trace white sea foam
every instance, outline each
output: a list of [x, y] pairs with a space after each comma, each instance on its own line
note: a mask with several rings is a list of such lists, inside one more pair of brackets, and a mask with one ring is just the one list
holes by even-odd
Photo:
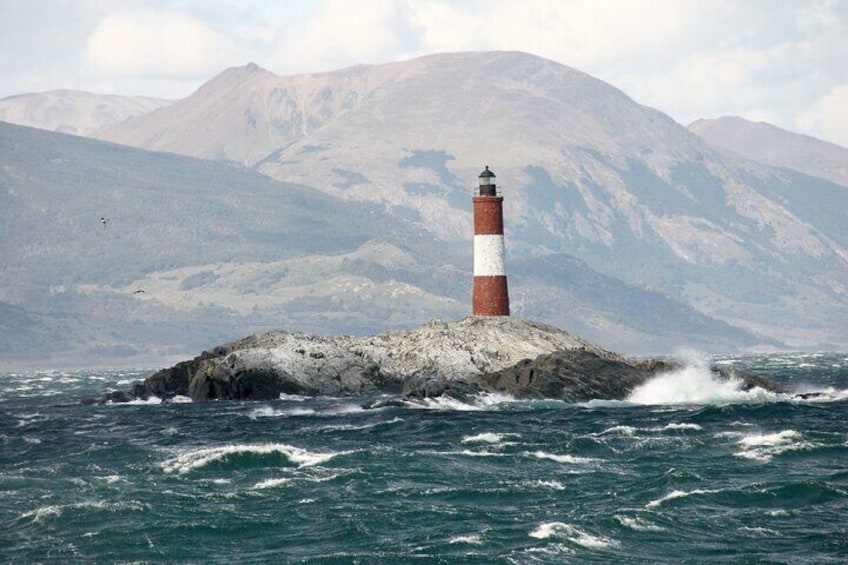
[[484, 542], [482, 538], [479, 534], [474, 534], [472, 535], [466, 535], [456, 536], [449, 539], [448, 544], [457, 544], [482, 545]]
[[452, 411], [482, 411], [487, 409], [487, 407], [474, 404], [470, 404], [456, 399], [445, 396], [424, 399], [422, 403], [412, 403], [408, 405], [413, 408]]
[[690, 423], [670, 423], [665, 426], [657, 429], [657, 431], [680, 430], [694, 430], [698, 431], [703, 429], [701, 425]]
[[254, 485], [253, 489], [261, 490], [266, 489], [275, 488], [292, 482], [292, 478], [278, 478], [274, 479], [267, 479], [259, 482]]
[[624, 516], [622, 515], [614, 515], [615, 519], [624, 526], [637, 531], [647, 532], [652, 531], [664, 531], [665, 528], [651, 523], [640, 518]]
[[520, 434], [512, 433], [495, 433], [490, 432], [486, 433], [483, 433], [471, 436], [467, 436], [462, 439], [462, 443], [481, 443], [498, 444], [503, 442], [506, 437], [520, 437]]
[[763, 537], [778, 537], [782, 535], [773, 529], [761, 527], [753, 527], [743, 526], [739, 527], [740, 531], [744, 531], [751, 532]]
[[541, 523], [529, 536], [539, 539], [562, 538], [589, 549], [599, 549], [618, 545], [617, 541], [602, 537], [592, 535], [566, 523], [560, 522]]
[[553, 543], [542, 547], [532, 547], [525, 550], [525, 553], [532, 554], [533, 556], [533, 562], [539, 562], [535, 556], [536, 554], [545, 556], [543, 563], [549, 561], [548, 556], [552, 559], [559, 559], [559, 556], [563, 554], [574, 554], [576, 551], [561, 543]]
[[668, 494], [658, 499], [652, 501], [646, 504], [646, 508], [655, 508], [668, 501], [681, 498], [684, 498], [695, 495], [712, 494], [720, 491], [715, 490], [701, 489], [697, 489], [690, 491], [674, 490]]
[[310, 399], [310, 397], [301, 395], [293, 394], [280, 393], [279, 398], [281, 400], [295, 402], [302, 402]]
[[427, 398], [419, 403], [409, 403], [408, 406], [414, 408], [420, 408], [437, 410], [458, 411], [479, 411], [490, 410], [504, 404], [519, 404], [525, 402], [505, 394], [484, 392], [477, 395], [470, 399], [470, 402], [465, 402], [451, 397], [443, 396], [432, 398]]
[[742, 390], [743, 382], [738, 379], [722, 379], [712, 372], [705, 361], [696, 359], [680, 369], [661, 374], [635, 388], [625, 400], [630, 403], [644, 405], [714, 404], [722, 404], [748, 402], [765, 402], [789, 399], [786, 395], [772, 393], [756, 387], [748, 391]]
[[745, 437], [738, 442], [745, 447], [764, 447], [785, 445], [796, 441], [801, 438], [801, 434], [794, 430], [784, 430], [773, 434], [755, 435]]
[[738, 456], [763, 462], [768, 462], [775, 456], [787, 451], [810, 448], [813, 444], [803, 441], [803, 435], [794, 430], [789, 429], [774, 433], [758, 435], [747, 435], [738, 440], [738, 444], [744, 448], [735, 454]]
[[47, 505], [21, 514], [21, 518], [32, 518], [34, 522], [42, 522], [44, 519], [52, 517], [61, 517], [66, 509], [78, 510], [84, 509], [106, 510], [112, 512], [127, 510], [137, 510], [137, 511], [149, 509], [149, 505], [134, 501], [109, 502], [101, 500], [90, 500], [71, 504], [61, 505]]
[[538, 488], [559, 491], [565, 490], [566, 487], [558, 481], [554, 480], [535, 480], [527, 483], [527, 485], [533, 488]]
[[505, 457], [506, 455], [502, 453], [487, 451], [481, 451], [463, 450], [458, 453], [465, 456], [476, 457]]
[[299, 408], [285, 409], [279, 410], [267, 405], [253, 409], [247, 414], [249, 418], [253, 419], [264, 418], [280, 418], [316, 415], [316, 411], [311, 408]]
[[538, 451], [525, 454], [541, 459], [546, 459], [561, 463], [565, 463], [578, 465], [598, 462], [598, 459], [573, 456], [566, 454], [562, 455], [549, 453], [542, 451]]
[[282, 455], [291, 462], [301, 467], [317, 465], [325, 462], [342, 453], [315, 453], [296, 447], [284, 444], [239, 444], [208, 448], [201, 448], [185, 452], [164, 461], [160, 464], [165, 473], [175, 473], [184, 474], [237, 454], [257, 454], [264, 455], [277, 453]]
[[33, 518], [33, 522], [40, 522], [45, 518], [53, 516], [60, 517], [64, 508], [58, 505], [47, 505], [21, 514], [21, 518]]
[[637, 429], [631, 426], [619, 425], [604, 430], [597, 435], [616, 434], [630, 436], [632, 436], [636, 433]]
[[788, 516], [790, 515], [788, 511], [784, 509], [778, 509], [767, 512], [767, 515], [774, 517], [781, 517]]
[[358, 425], [356, 424], [331, 424], [317, 427], [313, 429], [327, 431], [358, 431], [370, 429], [377, 427], [390, 425], [403, 422], [403, 418], [397, 417], [387, 420]]
[[124, 405], [157, 405], [162, 403], [162, 399], [156, 396], [151, 396], [146, 399], [136, 399], [126, 402], [122, 402], [114, 403], [111, 401], [107, 401], [107, 405], [121, 406]]

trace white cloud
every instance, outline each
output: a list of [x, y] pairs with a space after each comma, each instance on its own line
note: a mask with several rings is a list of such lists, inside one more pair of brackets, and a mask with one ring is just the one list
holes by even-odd
[[684, 34], [688, 11], [683, 3], [665, 0], [635, 0], [624, 2], [613, 0], [499, 0], [454, 2], [440, 0], [428, 2], [417, 2], [411, 8], [421, 29], [421, 48], [427, 51], [503, 49], [526, 51], [557, 60], [565, 64], [579, 68], [597, 67], [619, 59], [625, 52], [629, 57], [661, 52], [664, 46]]
[[174, 11], [161, 11], [146, 8], [110, 14], [101, 21], [88, 38], [85, 51], [85, 60], [88, 68], [93, 74], [127, 76], [197, 76], [219, 71], [232, 62], [239, 49], [230, 40], [188, 14]]
[[254, 61], [280, 74], [333, 70], [360, 63], [374, 64], [436, 52], [498, 49], [526, 51], [575, 67], [617, 86], [639, 102], [662, 110], [684, 124], [697, 118], [731, 114], [766, 120], [783, 127], [844, 142], [841, 86], [848, 71], [848, 0], [806, 0], [802, 2], [763, 0], [463, 0], [155, 0], [43, 0], [37, 3], [0, 1], [0, 64], [6, 72], [0, 78], [0, 96], [36, 89], [70, 88], [175, 97], [188, 95], [197, 84], [230, 66]]
[[798, 116], [796, 126], [802, 129], [823, 138], [831, 140], [843, 146], [848, 148], [848, 84], [843, 84], [834, 87]]
[[281, 67], [312, 71], [331, 70], [355, 64], [382, 62], [404, 57], [408, 50], [408, 42], [416, 35], [411, 29], [410, 12], [407, 3], [388, 0], [323, 0], [309, 18], [280, 32], [281, 39], [275, 58]]

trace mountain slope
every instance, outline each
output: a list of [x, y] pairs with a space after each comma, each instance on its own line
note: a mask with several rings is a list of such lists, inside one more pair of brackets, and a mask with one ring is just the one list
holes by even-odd
[[149, 97], [106, 95], [67, 90], [55, 90], [46, 92], [18, 95], [0, 99], [0, 121], [70, 134], [89, 136], [98, 130], [108, 125], [120, 122], [130, 117], [146, 113], [167, 105], [172, 101]]
[[794, 133], [763, 122], [752, 122], [739, 117], [727, 116], [713, 119], [700, 119], [690, 124], [687, 128], [714, 146], [732, 151], [747, 158], [778, 167], [785, 167], [844, 186], [848, 187], [848, 148], [824, 141], [805, 135]]
[[[654, 288], [670, 298], [692, 304], [703, 313], [802, 348], [845, 342], [844, 327], [848, 326], [848, 231], [848, 193], [830, 182], [762, 165], [720, 152], [664, 114], [638, 104], [613, 87], [576, 70], [524, 53], [493, 52], [434, 55], [397, 63], [360, 67], [316, 75], [281, 77], [252, 66], [225, 71], [188, 98], [168, 108], [133, 119], [109, 130], [111, 140], [193, 155], [241, 161], [274, 178], [305, 184], [342, 198], [375, 202], [423, 227], [439, 239], [459, 244], [470, 239], [470, 203], [467, 195], [483, 165], [491, 165], [505, 198], [507, 246], [517, 256], [562, 253], [579, 257], [593, 269], [638, 286]], [[186, 119], [175, 124], [177, 108]]]
[[[453, 319], [468, 315], [471, 283], [471, 246], [444, 243], [413, 223], [374, 204], [345, 201], [307, 187], [275, 181], [239, 166], [140, 150], [94, 140], [0, 123], [0, 363], [148, 365], [198, 351], [215, 343], [274, 328], [323, 333], [368, 333], [389, 328], [404, 328], [436, 318]], [[555, 276], [548, 272], [547, 257], [516, 259], [513, 288], [515, 315], [532, 315], [559, 326], [585, 330], [587, 336], [609, 346], [632, 351], [668, 351], [681, 343], [723, 350], [769, 343], [757, 336], [712, 320], [655, 292], [639, 289], [597, 273], [579, 261], [560, 255]], [[630, 302], [660, 307], [654, 311], [617, 307]]]
[[[0, 348], [5, 360], [20, 354], [21, 358], [51, 347], [57, 355], [67, 348], [77, 357], [121, 345], [151, 358], [208, 344], [210, 339], [231, 338], [281, 323], [276, 311], [236, 312], [221, 303], [186, 300], [177, 304], [160, 299], [153, 288], [145, 290], [134, 283], [158, 272], [206, 264], [215, 267], [353, 252], [366, 242], [385, 237], [408, 247], [412, 255], [427, 260], [428, 249], [418, 250], [420, 233], [397, 218], [390, 218], [372, 205], [344, 202], [305, 187], [273, 181], [257, 173], [229, 165], [160, 153], [152, 153], [107, 143], [0, 123], [0, 299], [20, 323], [4, 328]], [[367, 312], [357, 311], [337, 324], [343, 329], [384, 327]], [[319, 304], [301, 310], [313, 314], [312, 329], [328, 307]], [[201, 275], [188, 280], [170, 280], [188, 290], [204, 282], [201, 268]], [[237, 289], [244, 295], [260, 293], [272, 280]], [[33, 335], [33, 343], [17, 339], [22, 335]], [[412, 263], [407, 269], [425, 268]]]

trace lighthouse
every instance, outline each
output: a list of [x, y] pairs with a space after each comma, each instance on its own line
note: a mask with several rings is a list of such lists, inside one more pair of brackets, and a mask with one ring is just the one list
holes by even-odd
[[487, 166], [479, 176], [479, 194], [473, 197], [474, 238], [473, 245], [474, 252], [473, 267], [473, 295], [472, 300], [473, 316], [508, 316], [510, 312], [505, 265], [505, 250], [503, 230], [503, 197], [496, 194], [495, 175]]

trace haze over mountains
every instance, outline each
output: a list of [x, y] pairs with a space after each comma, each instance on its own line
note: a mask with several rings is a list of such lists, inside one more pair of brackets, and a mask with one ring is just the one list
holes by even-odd
[[56, 90], [47, 92], [12, 96], [0, 99], [0, 121], [66, 133], [87, 136], [106, 126], [119, 122], [136, 115], [146, 113], [171, 103], [172, 101], [155, 98], [138, 96], [134, 97], [96, 94], [86, 92], [66, 90]]
[[[284, 78], [253, 65], [223, 71], [187, 98], [100, 129], [96, 135], [114, 142], [204, 159], [187, 159], [11, 126], [0, 128], [3, 198], [18, 207], [3, 206], [4, 237], [0, 259], [13, 267], [3, 271], [3, 301], [30, 317], [30, 328], [46, 328], [55, 317], [58, 297], [72, 304], [80, 325], [93, 311], [106, 319], [114, 302], [126, 327], [100, 343], [168, 352], [156, 335], [157, 324], [182, 327], [193, 337], [172, 342], [173, 348], [207, 346], [229, 330], [231, 339], [268, 326], [290, 330], [362, 332], [413, 325], [434, 317], [450, 319], [467, 314], [470, 291], [471, 194], [483, 164], [492, 166], [505, 201], [508, 273], [515, 315], [546, 321], [615, 349], [656, 353], [688, 346], [716, 351], [756, 347], [830, 348], [848, 346], [848, 234], [845, 229], [848, 193], [843, 186], [785, 169], [777, 169], [719, 151], [662, 113], [637, 104], [616, 88], [568, 67], [527, 54], [495, 52], [434, 55], [403, 62]], [[96, 218], [121, 212], [109, 225], [127, 239], [99, 263], [86, 256], [104, 233]], [[144, 339], [133, 337], [133, 318], [146, 320]], [[54, 233], [53, 225], [85, 227]], [[290, 193], [306, 203], [303, 215]], [[5, 235], [20, 232], [13, 245]], [[29, 255], [16, 252], [29, 242]]]
[[702, 137], [712, 145], [732, 151], [744, 157], [775, 166], [789, 168], [848, 187], [848, 148], [808, 136], [791, 132], [763, 122], [752, 122], [739, 117], [726, 116], [719, 118], [698, 120], [689, 125], [688, 129]]

